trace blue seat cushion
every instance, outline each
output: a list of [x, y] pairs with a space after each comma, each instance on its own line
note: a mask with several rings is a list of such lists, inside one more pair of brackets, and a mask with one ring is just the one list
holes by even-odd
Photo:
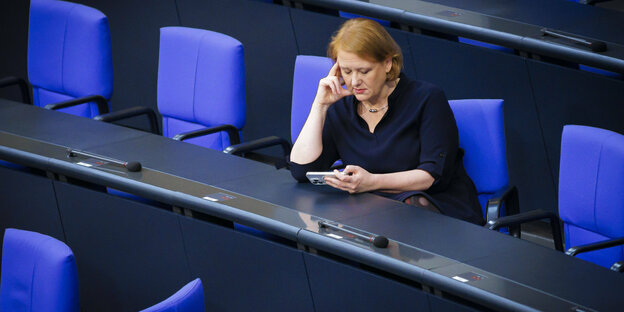
[[[569, 224], [564, 224], [564, 231], [566, 248], [588, 244], [610, 239], [612, 238], [590, 231], [586, 230], [580, 227]], [[613, 263], [624, 259], [624, 247], [619, 246], [583, 253], [577, 255], [578, 258], [595, 263], [604, 267], [609, 268]]]
[[[69, 100], [74, 99], [74, 97], [41, 88], [33, 88], [33, 93], [34, 101], [35, 105], [43, 107], [48, 104], [61, 102]], [[99, 113], [97, 106], [98, 105], [92, 102], [66, 108], [60, 109], [58, 111], [75, 115], [87, 117], [91, 118], [98, 115]]]
[[[168, 117], [163, 117], [163, 135], [167, 137], [172, 137], [180, 133], [206, 128], [203, 125]], [[218, 150], [222, 150], [226, 147], [231, 145], [230, 143], [229, 136], [224, 132], [215, 133], [183, 141], [204, 147]]]

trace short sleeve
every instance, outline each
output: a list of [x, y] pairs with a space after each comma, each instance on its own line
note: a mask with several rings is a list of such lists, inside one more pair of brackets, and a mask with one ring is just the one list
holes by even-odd
[[310, 171], [328, 171], [333, 163], [339, 158], [335, 143], [333, 139], [331, 127], [327, 119], [323, 129], [323, 135], [322, 139], [323, 145], [323, 149], [320, 156], [312, 162], [307, 164], [298, 164], [288, 159], [292, 176], [299, 182], [307, 182], [306, 173]]
[[431, 189], [440, 188], [444, 188], [450, 183], [453, 173], [459, 145], [458, 131], [454, 117], [445, 95], [441, 90], [434, 88], [429, 95], [425, 103], [423, 114], [421, 115], [420, 130], [421, 149], [419, 169], [424, 170], [431, 174], [435, 181]]

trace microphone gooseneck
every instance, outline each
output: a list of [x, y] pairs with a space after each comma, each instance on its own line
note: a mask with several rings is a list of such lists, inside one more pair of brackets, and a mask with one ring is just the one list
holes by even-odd
[[319, 221], [318, 224], [320, 228], [325, 228], [323, 227], [331, 228], [335, 230], [344, 232], [355, 236], [368, 242], [373, 244], [375, 247], [382, 248], [387, 248], [389, 241], [385, 236], [377, 235], [372, 235], [370, 236], [361, 234], [339, 226], [330, 223], [326, 221]]
[[112, 163], [121, 166], [125, 168], [131, 172], [137, 172], [141, 170], [142, 166], [140, 162], [134, 161], [130, 161], [126, 162], [107, 157], [86, 152], [69, 149], [67, 150], [69, 158], [70, 157], [80, 156], [85, 157], [92, 158]]

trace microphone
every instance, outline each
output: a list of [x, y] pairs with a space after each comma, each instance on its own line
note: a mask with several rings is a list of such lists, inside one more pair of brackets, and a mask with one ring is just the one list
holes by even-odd
[[360, 234], [342, 227], [337, 226], [325, 221], [319, 221], [318, 224], [320, 228], [331, 228], [338, 231], [342, 231], [351, 234], [372, 244], [376, 247], [381, 248], [385, 248], [389, 245], [389, 240], [385, 236], [377, 235], [373, 235], [369, 236]]
[[131, 161], [125, 162], [117, 160], [103, 156], [92, 154], [87, 152], [68, 149], [68, 156], [71, 157], [80, 156], [98, 159], [119, 165], [125, 168], [131, 172], [137, 172], [141, 170], [142, 166], [140, 162], [135, 161]]
[[542, 28], [540, 31], [545, 35], [549, 35], [558, 38], [563, 38], [582, 45], [590, 49], [594, 52], [603, 52], [607, 50], [607, 46], [605, 42], [601, 41], [592, 41], [581, 38], [575, 37], [557, 32], [554, 31], [547, 28]]

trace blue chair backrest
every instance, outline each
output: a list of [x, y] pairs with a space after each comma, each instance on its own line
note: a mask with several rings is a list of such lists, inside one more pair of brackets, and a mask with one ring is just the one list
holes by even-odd
[[[565, 244], [566, 248], [614, 238], [624, 237], [624, 135], [602, 129], [586, 126], [568, 125], [563, 128], [562, 136], [559, 178], [559, 214], [564, 223]], [[616, 261], [624, 260], [624, 249], [622, 245], [602, 250], [578, 254], [578, 257], [609, 268]]]
[[449, 104], [454, 114], [458, 129], [460, 146], [465, 152], [463, 161], [465, 169], [474, 182], [477, 189], [479, 199], [485, 215], [486, 204], [493, 194], [509, 185], [506, 155], [503, 116], [503, 99], [467, 99], [465, 100], [450, 100]]
[[[245, 123], [245, 86], [243, 46], [238, 40], [226, 35], [206, 30], [181, 27], [163, 27], [160, 32], [160, 49], [158, 75], [158, 110], [163, 116], [163, 136], [172, 137], [177, 134], [203, 128], [226, 124], [232, 125], [241, 130]], [[231, 144], [226, 133], [216, 133], [202, 137], [188, 140], [188, 142], [210, 148], [221, 150]]]
[[[39, 0], [31, 0], [28, 47], [28, 72], [29, 80], [33, 87], [34, 104], [42, 107], [49, 104], [91, 95], [100, 95], [108, 99], [112, 96], [113, 89], [113, 76], [110, 32], [106, 16], [96, 9], [82, 5], [63, 1]], [[90, 118], [99, 114], [95, 103], [88, 103], [60, 110], [69, 113]]]
[[197, 278], [186, 285], [170, 297], [163, 301], [153, 306], [141, 311], [142, 312], [159, 312], [163, 311], [180, 312], [201, 312], [205, 311], [204, 303], [203, 290], [201, 279]]
[[291, 116], [291, 139], [294, 144], [308, 116], [318, 88], [319, 81], [326, 76], [333, 65], [333, 61], [330, 58], [317, 56], [299, 55], [296, 58], [294, 71]]
[[382, 19], [369, 17], [353, 13], [351, 13], [343, 11], [339, 11], [339, 16], [345, 18], [349, 19], [354, 18], [367, 18], [376, 21], [383, 26], [387, 26], [388, 27], [390, 26], [390, 22]]
[[39, 233], [14, 229], [6, 229], [3, 243], [2, 268], [0, 286], [0, 311], [79, 311], [78, 277], [75, 260], [72, 252], [68, 246], [54, 238]]
[[510, 53], [514, 54], [514, 49], [501, 46], [485, 42], [467, 38], [463, 37], [458, 37], [458, 42], [467, 44], [480, 47], [496, 50], [503, 52]]

